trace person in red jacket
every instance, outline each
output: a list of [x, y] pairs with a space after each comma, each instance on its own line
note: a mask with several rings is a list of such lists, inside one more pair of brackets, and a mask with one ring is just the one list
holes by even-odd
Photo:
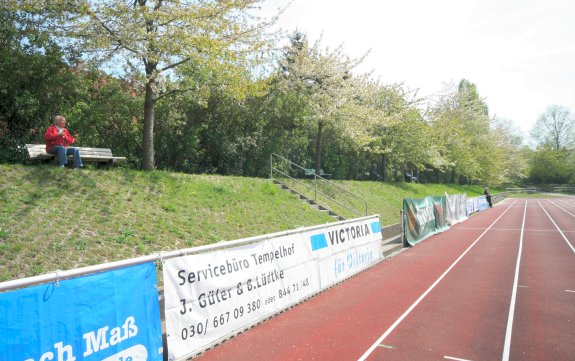
[[66, 119], [61, 115], [56, 115], [54, 118], [54, 125], [51, 125], [46, 131], [44, 135], [46, 142], [46, 152], [58, 156], [60, 167], [64, 167], [67, 163], [67, 155], [73, 155], [74, 159], [74, 168], [79, 168], [83, 166], [79, 149], [74, 147], [68, 147], [75, 142], [75, 138], [70, 135], [69, 131], [65, 128], [66, 124]]

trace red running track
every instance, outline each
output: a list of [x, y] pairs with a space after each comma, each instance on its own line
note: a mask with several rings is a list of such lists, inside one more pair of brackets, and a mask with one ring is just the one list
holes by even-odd
[[441, 234], [437, 235], [277, 316], [200, 355], [201, 360], [486, 360], [575, 360], [575, 202], [573, 198], [546, 200], [508, 200], [502, 204], [479, 214]]

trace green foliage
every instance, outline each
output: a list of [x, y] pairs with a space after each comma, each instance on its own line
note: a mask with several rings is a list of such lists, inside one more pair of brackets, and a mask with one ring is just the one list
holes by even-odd
[[[322, 50], [319, 41], [310, 46], [305, 35], [297, 31], [290, 38], [290, 44], [285, 48], [283, 58], [280, 62], [277, 86], [277, 90], [285, 94], [296, 93], [301, 105], [305, 108], [305, 114], [302, 118], [310, 128], [316, 132], [315, 143], [315, 162], [314, 167], [318, 173], [322, 165], [321, 158], [323, 147], [323, 131], [344, 123], [349, 119], [350, 112], [346, 111], [351, 108], [356, 108], [360, 103], [357, 94], [359, 78], [355, 81], [352, 76], [352, 71], [361, 63], [362, 59], [352, 59], [344, 53], [341, 46], [332, 51], [328, 49]], [[355, 117], [360, 117], [359, 113], [355, 112]]]
[[448, 90], [435, 105], [431, 112], [435, 143], [443, 160], [447, 174], [446, 180], [452, 183], [460, 182], [461, 183], [477, 181], [487, 184], [500, 184], [498, 178], [500, 161], [498, 152], [497, 139], [495, 132], [491, 127], [487, 107], [478, 94], [475, 85], [466, 80], [462, 80], [456, 90], [452, 88]]
[[531, 150], [526, 146], [522, 145], [522, 140], [518, 129], [514, 127], [509, 120], [496, 119], [492, 129], [491, 135], [496, 142], [495, 147], [492, 151], [494, 162], [492, 170], [492, 184], [524, 184], [528, 176], [528, 162]]
[[386, 181], [402, 181], [407, 171], [427, 182], [498, 184], [523, 181], [526, 177], [527, 153], [511, 128], [495, 124], [488, 114], [488, 108], [474, 84], [465, 79], [437, 99], [422, 99], [402, 84], [384, 85], [365, 74], [353, 74], [361, 60], [348, 57], [341, 47], [331, 50], [322, 48], [320, 41], [310, 45], [304, 34], [296, 33], [278, 56], [278, 63], [261, 64], [262, 58], [253, 54], [264, 45], [272, 45], [254, 24], [245, 22], [248, 9], [259, 1], [235, 2], [145, 2], [161, 8], [117, 0], [62, 2], [8, 0], [2, 9], [0, 63], [0, 162], [26, 162], [22, 144], [43, 142], [42, 135], [54, 114], [63, 114], [68, 118], [70, 131], [79, 133], [78, 146], [111, 147], [115, 154], [128, 157], [127, 167], [157, 168], [188, 173], [210, 173], [266, 177], [269, 172], [270, 154], [277, 153], [307, 168], [321, 168], [338, 179], [365, 179], [367, 171], [374, 170]]
[[62, 111], [71, 121], [69, 128], [80, 135], [77, 140], [79, 145], [93, 147], [112, 148], [114, 154], [127, 157], [129, 164], [135, 167], [139, 166], [142, 148], [141, 137], [143, 126], [141, 111], [143, 104], [140, 92], [130, 81], [111, 77], [96, 71], [89, 71], [80, 69], [76, 69], [76, 76], [80, 78], [83, 84], [82, 95], [72, 107]]
[[3, 7], [0, 7], [0, 41], [2, 45], [0, 49], [0, 162], [23, 161], [26, 157], [21, 148], [25, 143], [41, 139], [44, 129], [50, 122], [50, 118], [61, 110], [69, 107], [75, 102], [79, 83], [62, 60], [63, 53], [57, 44], [49, 40], [45, 40], [45, 34], [39, 30], [26, 28], [23, 23], [24, 19], [17, 13], [8, 11]]
[[562, 184], [575, 183], [575, 152], [563, 149], [564, 150], [559, 150], [543, 147], [534, 152], [530, 160], [530, 181], [536, 184]]
[[575, 118], [567, 108], [556, 105], [552, 105], [539, 117], [531, 132], [533, 137], [538, 143], [538, 148], [532, 152], [529, 163], [530, 167], [529, 180], [537, 184], [560, 184], [575, 183]]
[[12, 44], [0, 50], [0, 100], [0, 161], [7, 162], [24, 161], [28, 155], [22, 151], [22, 146], [27, 143], [44, 143], [43, 133], [50, 124], [53, 116], [57, 114], [64, 114], [69, 120], [68, 128], [74, 133], [79, 133], [77, 144], [81, 146], [112, 148], [116, 154], [127, 156], [132, 164], [137, 162], [142, 145], [136, 140], [142, 129], [140, 109], [143, 103], [140, 95], [130, 82], [114, 78], [86, 67], [79, 62], [72, 67], [63, 61], [64, 52], [48, 37], [42, 41], [36, 40], [31, 44], [32, 39], [44, 38], [41, 32], [27, 28], [21, 30], [23, 20], [4, 11], [3, 15], [6, 21], [0, 29], [5, 43]]
[[[239, 64], [248, 65], [258, 58], [250, 55], [264, 47], [263, 30], [269, 24], [255, 17], [253, 12], [262, 0], [234, 1], [137, 1], [111, 0], [97, 1], [53, 2], [43, 1], [33, 2], [13, 0], [9, 2], [14, 9], [26, 14], [40, 26], [49, 29], [50, 35], [83, 51], [92, 63], [113, 68], [117, 72], [122, 68], [126, 74], [139, 74], [144, 90], [143, 116], [142, 169], [149, 170], [155, 169], [155, 147], [154, 143], [155, 109], [157, 101], [172, 94], [183, 91], [196, 91], [201, 88], [192, 76], [182, 81], [171, 81], [189, 74], [202, 75], [205, 79], [211, 73], [223, 72], [233, 74]], [[228, 77], [236, 89], [241, 88], [235, 75]]]

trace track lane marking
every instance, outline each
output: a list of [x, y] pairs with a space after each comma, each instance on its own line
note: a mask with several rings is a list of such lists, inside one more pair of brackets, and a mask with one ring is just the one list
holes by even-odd
[[458, 361], [471, 361], [471, 360], [459, 358], [448, 356], [444, 356], [444, 359], [446, 359]]
[[575, 293], [575, 290], [565, 290], [565, 292], [568, 292]]
[[561, 199], [559, 199], [559, 201], [569, 206], [574, 207], [575, 207], [575, 204], [574, 204], [567, 202], [566, 202]]
[[559, 205], [557, 204], [552, 201], [550, 202], [567, 213], [574, 217], [575, 217], [575, 214], [572, 213], [565, 209]]
[[[527, 232], [556, 232], [556, 230], [552, 229], [533, 229], [525, 228], [526, 233]], [[490, 229], [493, 231], [507, 231], [505, 232], [514, 231], [518, 231], [522, 230], [520, 228], [514, 229], [494, 228]], [[475, 227], [471, 227], [469, 228], [465, 228], [449, 229], [452, 230], [478, 230], [483, 229], [485, 228]], [[562, 231], [566, 233], [571, 233], [575, 232], [575, 231]]]
[[546, 214], [555, 226], [565, 241], [574, 253], [575, 253], [575, 248], [569, 241], [563, 232], [558, 226], [551, 216], [549, 214], [541, 204], [539, 201], [537, 201]]
[[519, 243], [519, 247], [514, 278], [512, 293], [508, 317], [502, 360], [507, 361], [509, 360], [513, 323], [517, 291], [518, 285], [518, 281], [520, 266], [520, 261], [522, 253], [524, 231], [525, 221], [526, 219], [527, 201], [525, 201], [524, 211], [520, 238]]
[[476, 244], [493, 226], [496, 223], [512, 208], [516, 201], [516, 199], [486, 230], [465, 250], [433, 284], [410, 306], [368, 349], [357, 361], [364, 361], [391, 333], [411, 312], [437, 285], [451, 270]]

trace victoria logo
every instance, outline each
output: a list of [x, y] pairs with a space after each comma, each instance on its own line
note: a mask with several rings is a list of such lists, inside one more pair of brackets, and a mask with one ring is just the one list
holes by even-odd
[[367, 236], [381, 231], [380, 223], [378, 221], [370, 223], [370, 227], [366, 224], [357, 225], [333, 230], [328, 232], [323, 232], [310, 236], [310, 240], [312, 251], [316, 251], [325, 248], [329, 247], [329, 245], [333, 246]]

